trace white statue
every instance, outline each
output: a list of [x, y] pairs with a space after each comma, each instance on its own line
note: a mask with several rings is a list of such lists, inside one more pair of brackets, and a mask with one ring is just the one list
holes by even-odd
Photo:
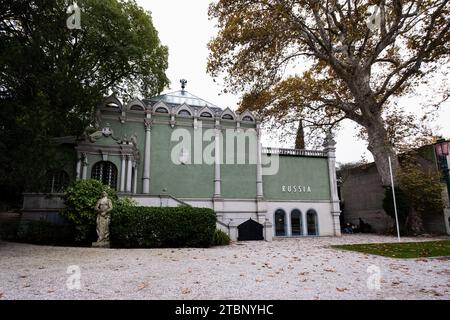
[[92, 245], [97, 246], [109, 246], [109, 236], [110, 212], [113, 209], [112, 202], [107, 196], [107, 192], [102, 192], [101, 197], [96, 203], [95, 210], [98, 212], [96, 221], [97, 225], [96, 229], [98, 237], [98, 241]]

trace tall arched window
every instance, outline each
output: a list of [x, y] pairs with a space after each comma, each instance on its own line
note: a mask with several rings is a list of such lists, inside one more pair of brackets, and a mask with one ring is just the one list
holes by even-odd
[[117, 169], [115, 165], [111, 162], [107, 161], [100, 161], [95, 164], [92, 169], [91, 178], [97, 180], [101, 182], [105, 185], [109, 186], [113, 189], [117, 189]]
[[294, 236], [301, 236], [302, 234], [302, 219], [300, 210], [296, 209], [295, 209], [291, 211], [291, 235]]
[[307, 229], [308, 235], [317, 235], [317, 213], [315, 210], [311, 209], [307, 211]]
[[62, 193], [69, 184], [70, 183], [70, 179], [69, 175], [66, 171], [62, 170], [58, 170], [60, 171], [51, 171], [47, 173], [46, 190], [46, 192], [55, 193]]
[[278, 236], [286, 236], [286, 215], [284, 210], [280, 209], [277, 209], [274, 215], [275, 225], [275, 235]]

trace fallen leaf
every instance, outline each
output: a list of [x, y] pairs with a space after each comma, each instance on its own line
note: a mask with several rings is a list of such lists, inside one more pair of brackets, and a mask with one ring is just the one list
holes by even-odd
[[191, 289], [189, 288], [183, 288], [181, 291], [182, 294], [190, 294], [191, 293]]
[[139, 291], [147, 287], [149, 285], [146, 283], [142, 283], [138, 286], [138, 290], [136, 291]]
[[349, 290], [346, 288], [336, 288], [337, 291], [342, 292]]

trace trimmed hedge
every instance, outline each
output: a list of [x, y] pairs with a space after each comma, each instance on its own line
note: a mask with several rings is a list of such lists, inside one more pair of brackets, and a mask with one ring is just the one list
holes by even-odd
[[22, 221], [18, 228], [16, 237], [14, 241], [43, 245], [67, 246], [71, 246], [76, 244], [74, 235], [75, 233], [74, 227], [70, 225], [56, 225], [44, 220], [38, 220], [36, 221]]
[[213, 210], [205, 208], [196, 208], [188, 206], [170, 207], [142, 207], [123, 206], [113, 209], [111, 216], [110, 233], [111, 244], [113, 247], [130, 248], [181, 247], [208, 247], [212, 244], [216, 226], [216, 217]]

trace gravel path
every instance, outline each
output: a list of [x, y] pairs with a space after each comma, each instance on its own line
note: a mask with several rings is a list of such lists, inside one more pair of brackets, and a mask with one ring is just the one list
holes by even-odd
[[[345, 243], [394, 242], [396, 238], [383, 236], [352, 235], [339, 238], [305, 238], [276, 240], [272, 242], [246, 242], [208, 249], [105, 249], [52, 247], [0, 242], [0, 299], [446, 299], [450, 299], [450, 259], [440, 258], [428, 259], [395, 259], [333, 249], [328, 245]], [[66, 282], [70, 276], [67, 267], [77, 265], [81, 273], [81, 289], [68, 290]], [[368, 288], [367, 281], [379, 269], [381, 273], [380, 289]], [[418, 239], [403, 239], [409, 241]]]

